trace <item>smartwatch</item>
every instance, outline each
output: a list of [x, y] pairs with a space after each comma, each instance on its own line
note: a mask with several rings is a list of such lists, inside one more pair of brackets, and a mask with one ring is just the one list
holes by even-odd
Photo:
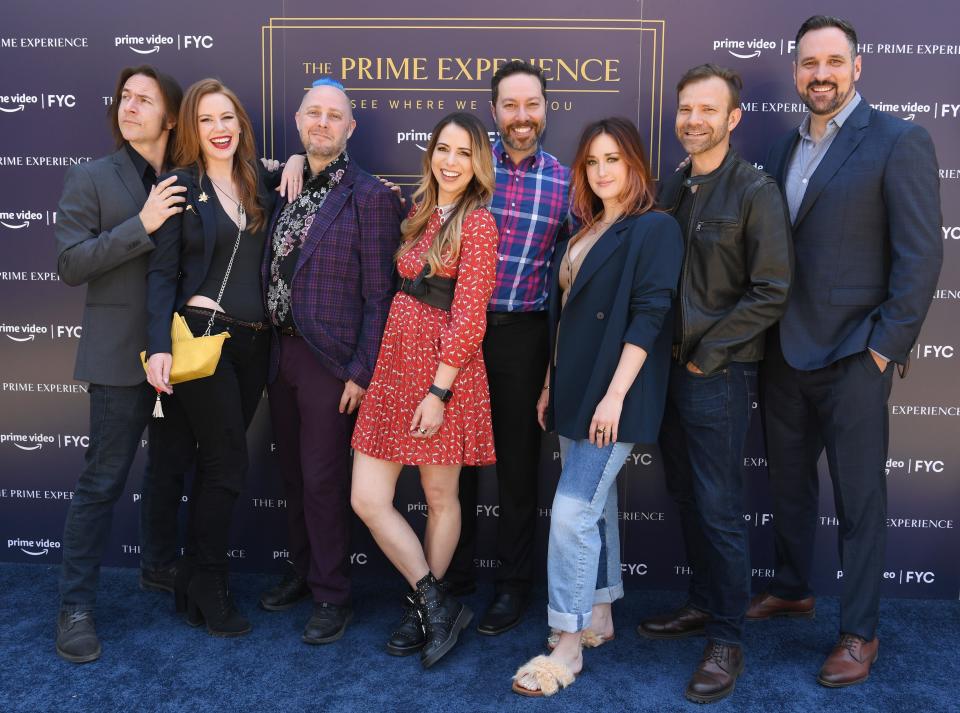
[[432, 383], [428, 391], [431, 394], [437, 397], [445, 404], [449, 402], [453, 395], [453, 391], [449, 389], [443, 389]]

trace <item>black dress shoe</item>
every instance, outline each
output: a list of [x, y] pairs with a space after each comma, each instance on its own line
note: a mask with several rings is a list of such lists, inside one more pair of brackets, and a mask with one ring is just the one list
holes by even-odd
[[499, 635], [513, 628], [519, 624], [527, 604], [527, 598], [520, 594], [509, 592], [500, 592], [495, 595], [492, 603], [478, 625], [479, 633], [491, 636]]
[[709, 640], [700, 663], [689, 681], [685, 691], [685, 698], [697, 703], [711, 703], [721, 699], [733, 692], [737, 679], [744, 667], [743, 653], [740, 647]]
[[307, 623], [303, 633], [302, 639], [305, 643], [313, 645], [331, 643], [341, 638], [352, 618], [353, 614], [352, 609], [348, 606], [340, 606], [324, 602], [314, 605], [313, 613]]
[[418, 613], [414, 592], [410, 592], [405, 595], [403, 613], [399, 625], [392, 633], [386, 645], [387, 653], [396, 656], [405, 656], [413, 654], [421, 650], [426, 642], [423, 626]]
[[213, 636], [224, 637], [233, 637], [245, 635], [252, 630], [251, 624], [238, 610], [229, 589], [227, 572], [205, 572], [194, 572], [187, 588], [187, 624], [196, 627], [205, 623], [208, 633]]
[[141, 569], [139, 583], [140, 588], [146, 591], [152, 591], [174, 593], [174, 586], [178, 571], [176, 563], [157, 569]]
[[260, 607], [268, 611], [283, 611], [291, 608], [311, 594], [310, 590], [304, 577], [297, 574], [291, 566], [278, 584], [272, 588], [262, 593], [259, 602]]
[[637, 628], [638, 633], [648, 638], [659, 639], [670, 639], [704, 635], [705, 631], [705, 624], [712, 618], [708, 612], [686, 605], [673, 612], [644, 620]]
[[57, 624], [56, 651], [65, 660], [75, 663], [84, 663], [94, 661], [101, 656], [101, 646], [96, 633], [92, 611], [79, 611], [75, 612], [59, 612]]

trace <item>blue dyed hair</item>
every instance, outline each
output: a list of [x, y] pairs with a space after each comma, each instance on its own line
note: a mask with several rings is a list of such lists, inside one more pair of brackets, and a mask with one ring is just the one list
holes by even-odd
[[330, 86], [345, 92], [344, 86], [338, 81], [330, 77], [322, 77], [312, 82], [312, 88], [316, 88], [322, 86]]

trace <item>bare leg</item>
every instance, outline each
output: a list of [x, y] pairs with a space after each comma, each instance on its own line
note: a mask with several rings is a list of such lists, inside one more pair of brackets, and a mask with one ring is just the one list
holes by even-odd
[[612, 607], [610, 603], [598, 603], [593, 605], [592, 610], [590, 629], [598, 635], [605, 638], [611, 638], [614, 634], [614, 629], [612, 617]]
[[380, 548], [413, 589], [417, 582], [430, 572], [418, 537], [404, 518], [394, 507], [393, 500], [402, 465], [374, 458], [356, 451], [354, 458], [351, 499], [352, 508], [368, 527]]
[[455, 465], [420, 465], [421, 482], [425, 495], [428, 508], [428, 516], [424, 541], [424, 551], [431, 571], [439, 580], [443, 577], [448, 568], [460, 536], [461, 516], [458, 494], [460, 465]]

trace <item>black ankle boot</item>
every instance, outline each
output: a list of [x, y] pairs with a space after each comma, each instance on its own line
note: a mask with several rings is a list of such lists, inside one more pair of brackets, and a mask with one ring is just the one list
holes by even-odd
[[399, 624], [391, 634], [386, 646], [387, 652], [395, 656], [405, 656], [413, 654], [422, 649], [426, 641], [422, 623], [419, 615], [414, 591], [410, 591], [404, 596], [403, 613]]
[[228, 588], [227, 576], [225, 572], [201, 572], [193, 573], [187, 592], [187, 615], [189, 623], [198, 622], [195, 625], [205, 622], [209, 633], [215, 636], [231, 637], [243, 635], [251, 631], [250, 622], [240, 614], [236, 607]]
[[428, 574], [417, 583], [415, 598], [419, 614], [424, 626], [425, 642], [421, 652], [421, 662], [424, 668], [429, 668], [453, 648], [461, 631], [468, 625], [473, 616], [472, 611], [449, 595], [443, 586], [439, 584], [432, 574]]

